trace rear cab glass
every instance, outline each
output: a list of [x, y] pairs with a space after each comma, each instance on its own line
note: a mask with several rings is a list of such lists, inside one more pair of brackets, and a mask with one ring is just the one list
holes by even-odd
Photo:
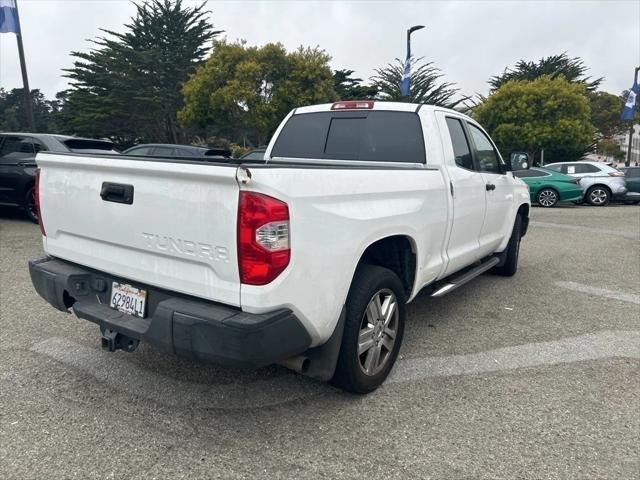
[[345, 111], [335, 112], [331, 111], [293, 115], [284, 126], [278, 137], [271, 153], [271, 157], [346, 160], [376, 162], [425, 163], [425, 149], [422, 129], [419, 116], [413, 112], [379, 111]]

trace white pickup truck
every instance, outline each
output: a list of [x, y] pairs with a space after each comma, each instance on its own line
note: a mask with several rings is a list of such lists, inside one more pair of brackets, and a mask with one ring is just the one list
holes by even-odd
[[528, 187], [509, 171], [527, 167], [527, 156], [515, 153], [504, 161], [490, 138], [474, 120], [453, 110], [424, 105], [362, 101], [343, 102], [297, 108], [284, 119], [265, 152], [264, 160], [246, 163], [143, 157], [38, 153], [38, 203], [45, 256], [28, 265], [36, 291], [56, 308], [100, 325], [104, 349], [133, 351], [141, 340], [178, 355], [230, 365], [255, 366], [279, 363], [352, 392], [371, 392], [386, 379], [398, 355], [405, 326], [406, 306], [422, 289], [432, 296], [444, 295], [487, 270], [509, 276], [516, 272], [520, 240], [527, 230], [530, 205]]

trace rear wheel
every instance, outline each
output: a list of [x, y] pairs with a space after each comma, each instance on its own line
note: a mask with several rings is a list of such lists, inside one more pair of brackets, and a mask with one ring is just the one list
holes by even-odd
[[608, 188], [600, 185], [590, 187], [586, 194], [586, 199], [591, 205], [596, 206], [606, 206], [610, 202], [611, 194]]
[[538, 193], [537, 198], [537, 202], [541, 207], [549, 208], [554, 207], [558, 203], [559, 199], [559, 195], [554, 189], [550, 188], [544, 188]]
[[332, 383], [340, 388], [353, 393], [367, 393], [376, 389], [386, 378], [394, 365], [402, 342], [406, 312], [404, 287], [396, 274], [385, 268], [372, 265], [361, 265], [357, 270], [347, 298], [345, 324], [341, 348], [336, 369]]
[[25, 196], [23, 205], [26, 212], [27, 216], [32, 222], [37, 223], [39, 222], [38, 215], [35, 198], [35, 187], [30, 187]]

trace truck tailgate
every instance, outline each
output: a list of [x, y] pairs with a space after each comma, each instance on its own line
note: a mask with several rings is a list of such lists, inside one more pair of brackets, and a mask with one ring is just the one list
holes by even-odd
[[[46, 233], [44, 249], [50, 255], [131, 280], [236, 306], [240, 305], [240, 288], [236, 248], [236, 231], [238, 195], [235, 166], [205, 163], [181, 162], [91, 156], [39, 154], [36, 160], [40, 168], [40, 200], [42, 219]], [[133, 189], [132, 199], [128, 198], [129, 185]]]

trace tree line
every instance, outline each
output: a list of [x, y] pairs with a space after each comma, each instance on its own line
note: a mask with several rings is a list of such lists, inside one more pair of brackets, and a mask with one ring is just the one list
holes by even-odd
[[[317, 47], [302, 47], [289, 52], [279, 43], [270, 43], [261, 47], [251, 46], [242, 41], [229, 43], [209, 21], [205, 5], [187, 6], [180, 0], [145, 0], [137, 5], [135, 14], [122, 33], [103, 29], [87, 52], [72, 51], [73, 66], [62, 73], [69, 79], [70, 87], [49, 100], [37, 89], [32, 91], [32, 103], [37, 131], [110, 139], [123, 148], [139, 143], [188, 143], [233, 147], [238, 151], [266, 144], [283, 117], [296, 106], [352, 99], [403, 101], [431, 104], [461, 110], [477, 118], [493, 137], [501, 150], [525, 150], [537, 155], [544, 147], [546, 159], [572, 160], [597, 147], [610, 152], [610, 137], [626, 128], [619, 118], [623, 102], [619, 96], [598, 90], [603, 78], [591, 79], [582, 60], [564, 53], [533, 61], [523, 61], [488, 80], [489, 96], [463, 96], [454, 83], [444, 81], [442, 72], [431, 62], [418, 58], [412, 60], [410, 99], [401, 96], [400, 87], [404, 62], [399, 59], [377, 69], [369, 81], [354, 77], [353, 69], [331, 70], [329, 53]], [[23, 131], [28, 128], [21, 89], [5, 90], [0, 88], [0, 131]]]

